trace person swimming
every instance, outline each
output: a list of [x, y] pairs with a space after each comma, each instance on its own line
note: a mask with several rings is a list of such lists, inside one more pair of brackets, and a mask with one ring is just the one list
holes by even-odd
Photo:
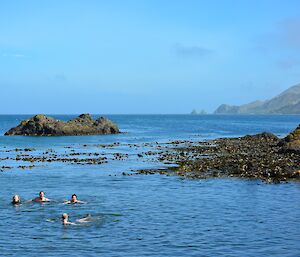
[[39, 197], [37, 197], [33, 199], [32, 200], [32, 201], [37, 202], [48, 202], [51, 200], [45, 197], [45, 193], [42, 191], [39, 192]]
[[75, 223], [69, 221], [69, 217], [67, 213], [63, 213], [61, 218], [62, 220], [62, 224], [65, 225], [75, 225]]
[[75, 194], [74, 193], [71, 197], [71, 200], [64, 202], [64, 204], [74, 204], [78, 203], [81, 204], [86, 203], [77, 199], [77, 195]]
[[91, 220], [91, 215], [89, 214], [84, 218], [78, 219], [74, 222], [70, 222], [69, 219], [69, 215], [67, 213], [63, 213], [61, 218], [63, 226], [64, 225], [80, 225], [77, 223], [83, 223], [90, 222]]
[[12, 204], [16, 205], [21, 203], [21, 199], [19, 195], [14, 195], [12, 199]]

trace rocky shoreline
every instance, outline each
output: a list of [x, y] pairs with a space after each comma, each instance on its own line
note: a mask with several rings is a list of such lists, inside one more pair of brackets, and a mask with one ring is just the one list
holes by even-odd
[[[50, 163], [67, 163], [71, 165], [101, 165], [111, 161], [123, 161], [129, 158], [134, 161], [139, 162], [145, 162], [158, 163], [161, 168], [157, 169], [145, 169], [120, 172], [121, 175], [155, 174], [176, 175], [183, 178], [194, 179], [201, 179], [221, 177], [233, 177], [259, 179], [269, 183], [278, 183], [290, 180], [300, 181], [300, 125], [296, 129], [284, 138], [281, 139], [271, 133], [264, 133], [235, 138], [222, 138], [213, 140], [196, 142], [192, 141], [176, 141], [165, 143], [154, 142], [150, 143], [136, 144], [124, 143], [116, 142], [112, 144], [83, 144], [79, 152], [75, 146], [64, 146], [65, 151], [61, 152], [57, 152], [52, 149], [47, 149], [47, 151], [43, 151], [32, 148], [17, 149], [8, 149], [4, 147], [0, 151], [3, 155], [0, 159], [4, 163], [0, 167], [0, 171], [4, 171], [16, 168], [25, 169], [29, 169], [43, 165], [50, 165]], [[81, 115], [70, 122], [78, 123], [80, 119], [91, 123], [95, 123], [90, 116], [85, 115]], [[113, 150], [110, 152], [100, 150], [105, 148]], [[46, 130], [41, 130], [42, 135], [46, 135]], [[27, 130], [23, 127], [23, 132]], [[124, 153], [125, 148], [128, 152]], [[28, 123], [31, 119], [23, 124]], [[117, 128], [114, 132], [118, 132]]]
[[159, 160], [163, 162], [176, 165], [177, 166], [164, 169], [139, 170], [138, 174], [153, 174], [157, 173], [170, 175], [171, 174], [190, 179], [200, 179], [220, 177], [233, 177], [259, 179], [269, 183], [278, 183], [289, 180], [295, 180], [300, 181], [300, 153], [299, 149], [300, 129], [300, 125], [296, 130], [283, 139], [280, 139], [276, 136], [270, 133], [266, 133], [236, 138], [224, 138], [196, 143], [188, 142], [183, 142], [185, 146], [182, 146], [182, 142], [173, 142], [174, 147], [159, 154]]

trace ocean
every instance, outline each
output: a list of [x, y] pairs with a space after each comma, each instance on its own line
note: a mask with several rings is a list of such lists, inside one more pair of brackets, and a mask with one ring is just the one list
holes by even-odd
[[[137, 155], [149, 151], [158, 151], [157, 146], [166, 146], [168, 142], [176, 140], [200, 141], [223, 137], [235, 137], [267, 131], [282, 137], [297, 127], [300, 122], [300, 115], [220, 116], [216, 115], [104, 115], [119, 125], [122, 134], [112, 135], [56, 137], [43, 137], [3, 136], [6, 131], [31, 115], [0, 115], [0, 167], [4, 170], [0, 174], [0, 249], [3, 256], [178, 256], [299, 256], [300, 252], [300, 184], [295, 182], [279, 184], [267, 184], [258, 180], [232, 178], [222, 179], [191, 180], [157, 174], [124, 176], [139, 169], [152, 168], [162, 168], [168, 165], [150, 157], [141, 158]], [[45, 162], [15, 161], [17, 157], [36, 156], [60, 156], [68, 159], [71, 155], [77, 158], [89, 158], [89, 156], [102, 156], [106, 161], [97, 164], [56, 161]], [[91, 222], [67, 227], [62, 226], [60, 220], [62, 213], [69, 213], [71, 222], [91, 214]], [[39, 191], [44, 191], [51, 202], [43, 204], [35, 204], [25, 201], [38, 196]], [[75, 192], [78, 198], [87, 203], [79, 205], [67, 205], [63, 204]], [[13, 194], [19, 194], [24, 202], [18, 206], [10, 205]], [[76, 115], [50, 115], [56, 118], [65, 120], [72, 119]]]

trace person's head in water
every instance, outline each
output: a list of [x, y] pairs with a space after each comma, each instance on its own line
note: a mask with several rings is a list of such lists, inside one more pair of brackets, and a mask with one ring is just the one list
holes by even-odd
[[45, 193], [42, 191], [40, 191], [39, 193], [39, 197], [42, 201], [45, 197]]
[[32, 201], [37, 202], [48, 202], [51, 200], [47, 198], [46, 199], [44, 191], [40, 191], [39, 194], [39, 196], [33, 199], [32, 200]]
[[72, 194], [71, 199], [67, 201], [63, 202], [66, 204], [78, 204], [76, 203], [80, 204], [85, 203], [85, 202], [78, 200], [77, 195], [76, 194]]
[[12, 199], [12, 204], [17, 204], [21, 203], [21, 199], [19, 195], [14, 195]]
[[62, 223], [65, 225], [68, 224], [69, 221], [68, 220], [69, 217], [67, 213], [63, 213], [61, 219], [62, 219]]
[[75, 194], [74, 193], [71, 197], [71, 201], [72, 203], [76, 203], [77, 201], [77, 195]]

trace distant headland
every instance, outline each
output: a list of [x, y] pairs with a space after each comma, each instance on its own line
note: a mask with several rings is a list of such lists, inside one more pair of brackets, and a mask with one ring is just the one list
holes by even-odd
[[300, 114], [300, 84], [291, 87], [277, 96], [269, 100], [263, 101], [256, 101], [246, 104], [239, 106], [235, 106], [231, 105], [223, 104], [216, 109], [215, 114]]

